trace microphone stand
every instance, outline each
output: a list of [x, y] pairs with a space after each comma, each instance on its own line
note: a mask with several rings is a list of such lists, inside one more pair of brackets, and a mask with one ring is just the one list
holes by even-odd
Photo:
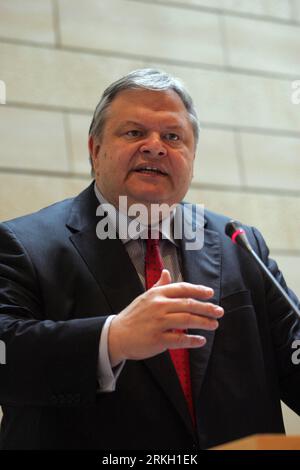
[[240, 246], [248, 252], [253, 258], [273, 284], [285, 299], [294, 312], [300, 317], [300, 311], [294, 302], [288, 295], [272, 274], [250, 245], [244, 230], [238, 222], [234, 221], [230, 221], [226, 226], [225, 233], [230, 237], [232, 241]]

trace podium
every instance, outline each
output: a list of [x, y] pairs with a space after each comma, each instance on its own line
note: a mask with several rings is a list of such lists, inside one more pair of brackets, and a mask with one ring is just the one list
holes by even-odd
[[210, 450], [300, 450], [300, 435], [291, 436], [287, 436], [283, 434], [261, 434], [259, 435], [254, 435], [211, 448]]

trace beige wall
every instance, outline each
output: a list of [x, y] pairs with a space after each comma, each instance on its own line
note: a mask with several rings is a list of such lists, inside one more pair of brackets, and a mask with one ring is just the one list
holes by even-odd
[[[254, 225], [263, 231], [270, 246], [272, 255], [278, 259], [292, 288], [300, 293], [299, 269], [300, 255], [300, 106], [291, 102], [292, 81], [300, 79], [300, 0], [34, 0], [0, 0], [0, 79], [6, 83], [7, 103], [0, 106], [0, 220], [12, 218], [77, 193], [89, 183], [89, 168], [86, 147], [87, 131], [93, 109], [104, 87], [122, 74], [142, 66], [160, 67], [182, 78], [195, 98], [203, 128], [196, 164], [194, 181], [189, 194], [190, 199]], [[300, 419], [285, 411], [288, 431], [300, 433]]]

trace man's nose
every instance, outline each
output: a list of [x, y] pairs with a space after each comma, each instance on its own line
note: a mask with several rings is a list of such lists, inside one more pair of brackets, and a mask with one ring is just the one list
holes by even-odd
[[162, 157], [166, 155], [167, 151], [163, 141], [162, 141], [160, 136], [155, 134], [150, 134], [147, 138], [142, 144], [140, 148], [140, 151], [144, 154], [154, 157]]

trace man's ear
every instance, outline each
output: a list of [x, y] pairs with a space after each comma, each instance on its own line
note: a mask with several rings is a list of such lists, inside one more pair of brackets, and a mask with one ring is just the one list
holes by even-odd
[[90, 135], [88, 139], [88, 147], [90, 156], [94, 156], [95, 152], [95, 142], [94, 137]]
[[90, 135], [88, 139], [88, 147], [90, 156], [92, 156], [93, 150], [94, 141], [93, 143], [93, 137]]
[[99, 139], [96, 138], [92, 136], [89, 136], [88, 142], [88, 146], [90, 157], [94, 164], [98, 154], [100, 148], [100, 144]]

